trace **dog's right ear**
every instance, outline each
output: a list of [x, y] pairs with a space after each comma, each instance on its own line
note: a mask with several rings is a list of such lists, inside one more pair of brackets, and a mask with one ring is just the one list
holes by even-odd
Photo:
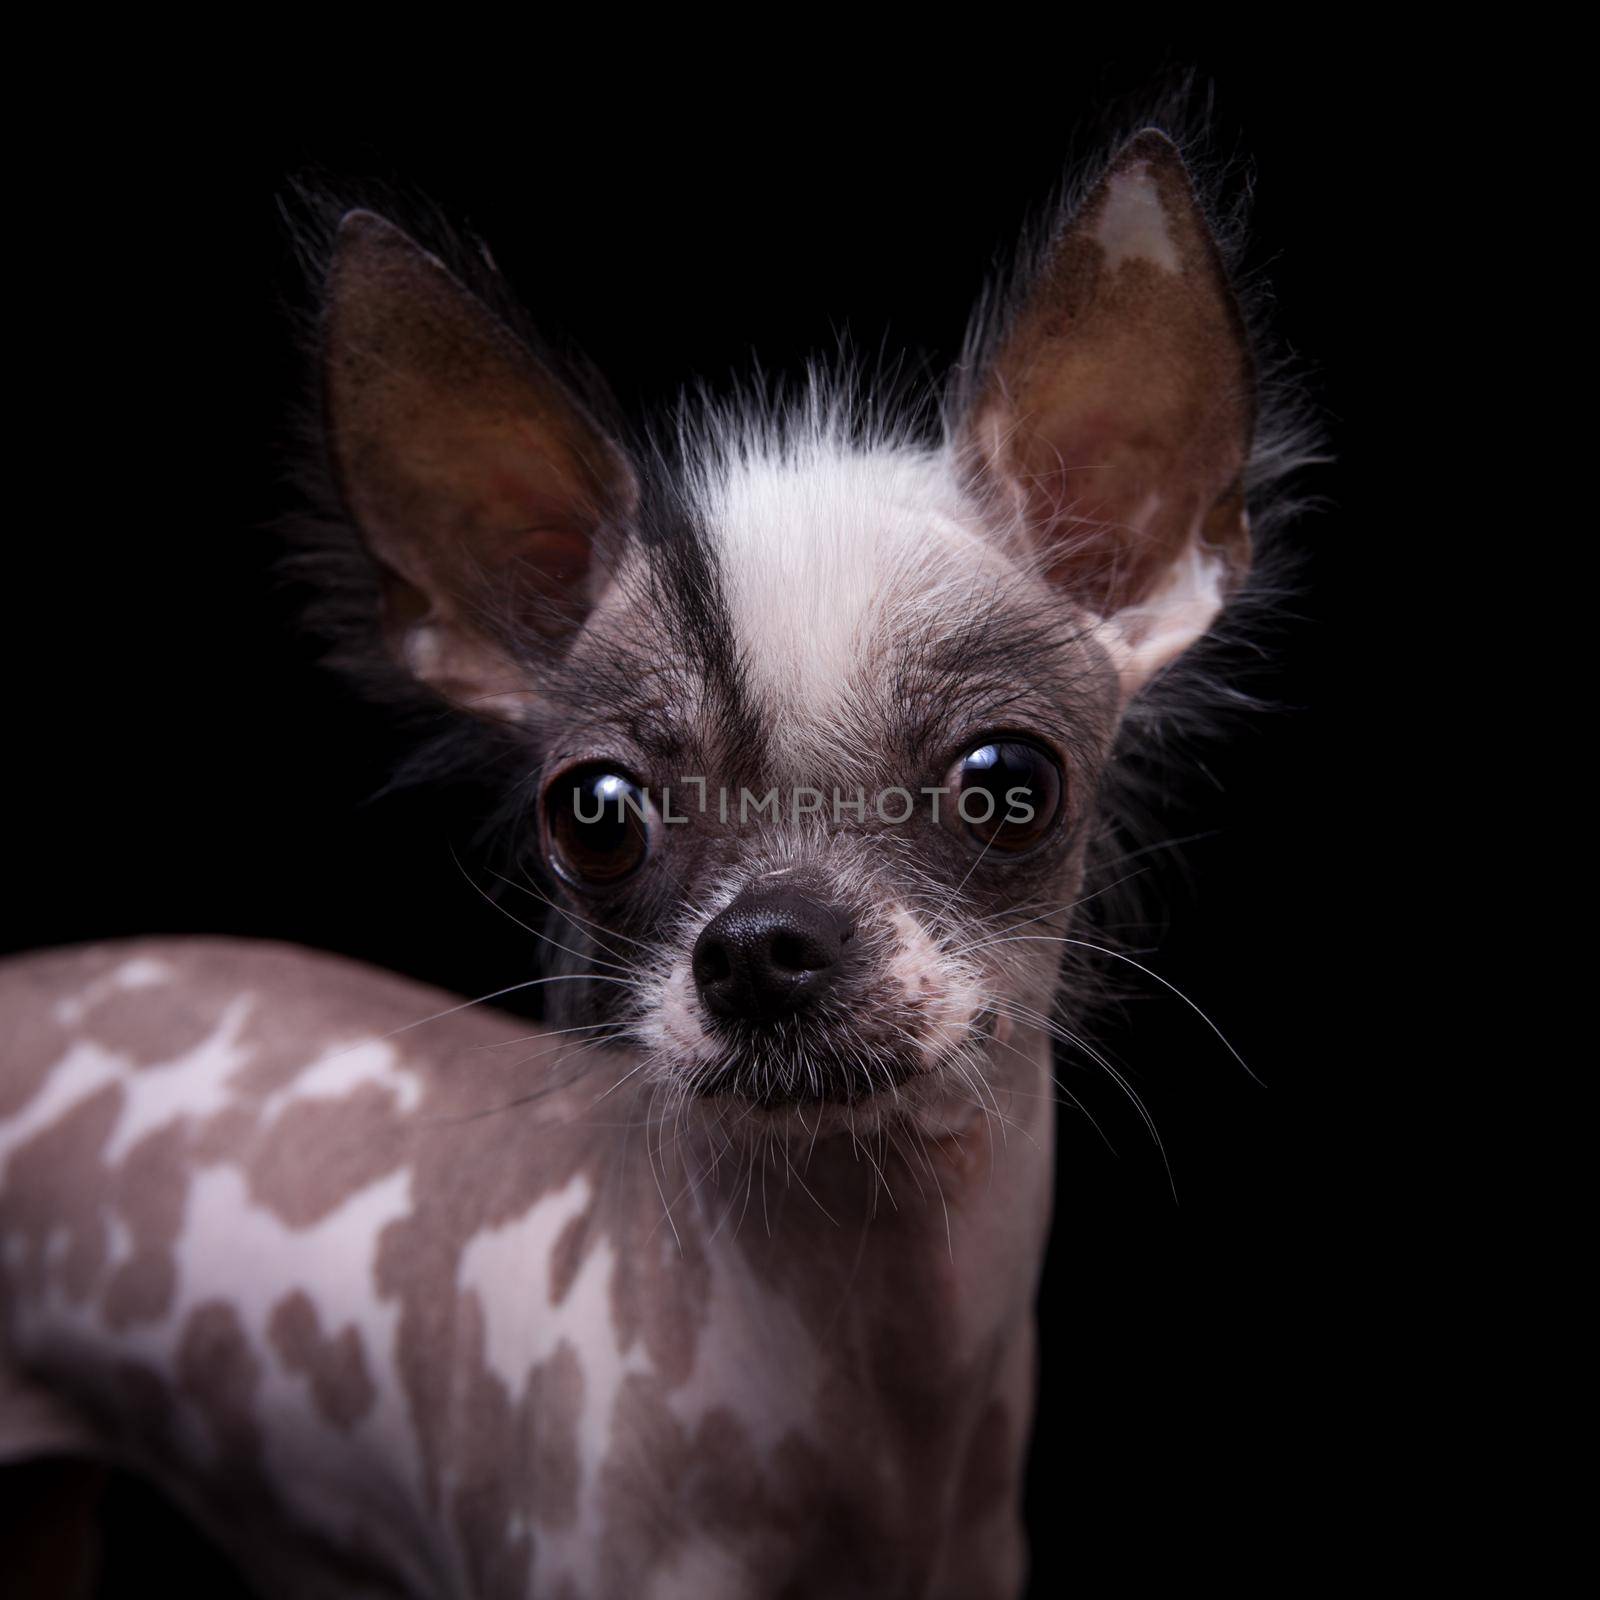
[[382, 575], [384, 633], [392, 651], [414, 675], [457, 704], [485, 715], [518, 718], [526, 708], [529, 685], [509, 641], [520, 634], [558, 643], [579, 626], [605, 583], [605, 552], [635, 507], [638, 487], [628, 460], [534, 352], [439, 261], [382, 216], [353, 210], [341, 222], [327, 283], [323, 325], [325, 393], [330, 445], [343, 499]]

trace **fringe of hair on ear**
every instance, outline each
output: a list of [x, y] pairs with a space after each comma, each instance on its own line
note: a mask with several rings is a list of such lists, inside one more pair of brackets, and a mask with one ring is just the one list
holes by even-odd
[[284, 313], [300, 351], [303, 385], [286, 418], [286, 511], [272, 523], [284, 553], [279, 565], [280, 580], [303, 595], [302, 623], [324, 647], [324, 662], [398, 721], [411, 738], [410, 754], [392, 774], [382, 793], [461, 778], [482, 784], [505, 796], [503, 804], [480, 817], [478, 844], [493, 836], [517, 815], [539, 752], [526, 727], [461, 712], [421, 682], [394, 656], [383, 636], [380, 571], [343, 503], [330, 445], [322, 377], [324, 296], [340, 222], [351, 210], [370, 209], [391, 220], [434, 257], [564, 385], [612, 437], [626, 444], [631, 431], [599, 370], [578, 352], [553, 346], [534, 326], [482, 239], [451, 224], [439, 205], [392, 182], [350, 183], [311, 170], [291, 179], [279, 201], [294, 260], [293, 284], [284, 297]]
[[[1282, 347], [1272, 331], [1272, 288], [1252, 253], [1248, 226], [1256, 176], [1247, 158], [1222, 143], [1211, 87], [1189, 69], [1107, 111], [1098, 107], [1071, 138], [1059, 188], [1023, 228], [1022, 242], [981, 293], [943, 399], [945, 436], [954, 437], [1051, 246], [1100, 182], [1118, 151], [1138, 132], [1154, 127], [1174, 142], [1184, 161], [1235, 297], [1256, 375], [1257, 418], [1244, 478], [1252, 548], [1251, 567], [1205, 635], [1152, 678], [1125, 709], [1101, 784], [1100, 823], [1091, 847], [1084, 908], [1106, 948], [1148, 944], [1163, 918], [1163, 869], [1183, 871], [1184, 802], [1209, 748], [1235, 734], [1252, 718], [1278, 710], [1272, 694], [1274, 642], [1293, 630], [1304, 555], [1283, 536], [1290, 524], [1324, 503], [1305, 487], [1306, 469], [1329, 462], [1325, 425], [1310, 395], [1311, 373]], [[1120, 961], [1070, 947], [1062, 990], [1080, 1001], [1149, 992]]]

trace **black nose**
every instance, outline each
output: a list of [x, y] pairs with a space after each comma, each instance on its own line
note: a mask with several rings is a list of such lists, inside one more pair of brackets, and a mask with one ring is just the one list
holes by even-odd
[[746, 889], [702, 930], [693, 950], [692, 971], [704, 1005], [717, 1016], [768, 1023], [811, 1003], [828, 988], [838, 970], [851, 929], [843, 915], [789, 888], [762, 890]]

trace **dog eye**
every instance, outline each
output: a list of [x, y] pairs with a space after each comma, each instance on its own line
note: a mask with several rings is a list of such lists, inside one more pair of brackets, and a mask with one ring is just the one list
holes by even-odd
[[650, 802], [647, 793], [629, 777], [604, 765], [592, 764], [568, 770], [551, 782], [544, 792], [543, 807], [549, 859], [560, 874], [579, 887], [610, 887], [641, 867], [650, 850]]
[[952, 823], [983, 848], [1018, 855], [1038, 845], [1054, 827], [1061, 811], [1064, 782], [1058, 762], [1040, 746], [1016, 738], [998, 738], [973, 749], [954, 766], [946, 783], [956, 796]]

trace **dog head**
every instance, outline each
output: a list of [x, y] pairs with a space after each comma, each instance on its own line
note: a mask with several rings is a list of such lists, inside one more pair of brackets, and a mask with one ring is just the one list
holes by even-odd
[[1128, 701], [1209, 627], [1250, 558], [1243, 478], [1254, 426], [1253, 364], [1218, 254], [1175, 147], [1151, 131], [1127, 144], [1045, 248], [946, 396], [942, 436], [857, 421], [849, 397], [818, 382], [799, 406], [704, 406], [665, 444], [629, 448], [534, 347], [405, 234], [369, 211], [345, 216], [331, 263], [324, 317], [328, 432], [345, 506], [381, 576], [384, 636], [403, 669], [462, 710], [514, 730], [536, 766], [525, 822], [548, 872], [564, 1014], [631, 1042], [647, 1080], [781, 1114], [797, 1105], [893, 1102], [982, 1084], [1019, 1024], [1043, 1019], [1057, 981], [1062, 916], [1079, 891], [1101, 772]]

